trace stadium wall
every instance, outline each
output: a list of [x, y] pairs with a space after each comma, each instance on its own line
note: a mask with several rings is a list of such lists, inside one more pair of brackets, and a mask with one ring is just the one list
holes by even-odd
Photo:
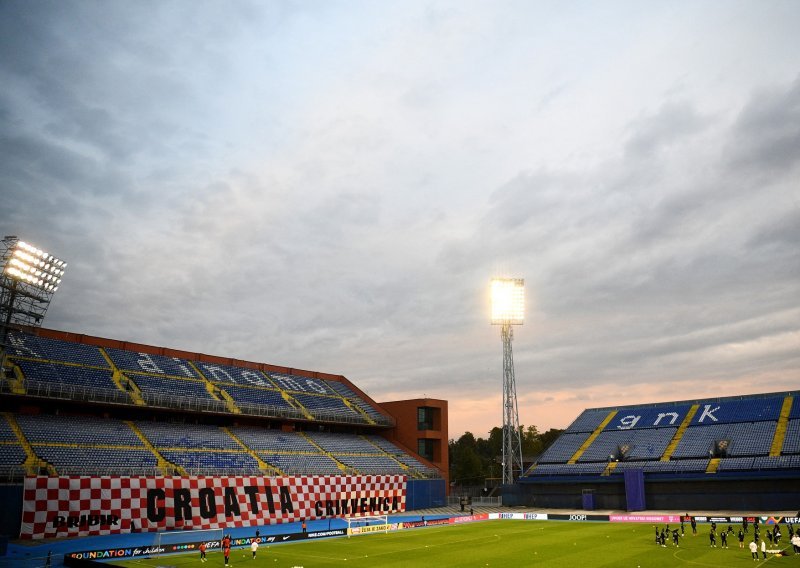
[[[430, 479], [422, 480], [408, 479], [406, 486], [406, 510], [416, 510], [444, 506], [446, 502], [446, 484], [444, 479]], [[16, 540], [20, 533], [23, 505], [24, 487], [15, 483], [14, 485], [0, 485], [0, 502], [4, 503], [0, 510], [0, 539], [4, 535]]]
[[[383, 402], [378, 403], [395, 421], [395, 426], [391, 431], [389, 439], [425, 463], [437, 469], [445, 479], [445, 488], [449, 487], [449, 459], [448, 442], [449, 438], [448, 421], [448, 404], [446, 400], [425, 398]], [[434, 419], [430, 429], [421, 429], [418, 420], [418, 413], [420, 409], [433, 409]], [[423, 456], [418, 445], [423, 441], [431, 445], [433, 451], [431, 456]]]
[[445, 479], [408, 479], [406, 487], [406, 510], [416, 510], [437, 507], [442, 507], [446, 505], [446, 491], [447, 485]]
[[[778, 510], [796, 510], [800, 508], [800, 485], [797, 475], [787, 478], [766, 477], [760, 478], [737, 478], [695, 479], [687, 478], [645, 480], [645, 502], [647, 510], [693, 510], [698, 509], [755, 511]], [[607, 481], [577, 482], [567, 482], [526, 483], [518, 485], [520, 493], [509, 493], [521, 505], [538, 508], [583, 509], [583, 491], [594, 491], [594, 509], [627, 510], [625, 486], [622, 480]]]
[[22, 514], [23, 500], [23, 488], [21, 484], [13, 485], [0, 485], [0, 503], [2, 503], [2, 507], [0, 507], [0, 537], [4, 535], [12, 538], [16, 538], [20, 531], [20, 526]]

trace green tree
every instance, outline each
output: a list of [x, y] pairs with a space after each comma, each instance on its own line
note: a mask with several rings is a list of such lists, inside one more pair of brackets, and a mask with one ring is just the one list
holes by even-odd
[[[500, 462], [502, 458], [503, 432], [502, 427], [494, 427], [488, 433], [488, 438], [477, 438], [470, 432], [466, 432], [457, 440], [450, 439], [448, 446], [450, 458], [450, 481], [466, 485], [480, 485], [484, 478], [498, 477], [501, 472]], [[552, 429], [540, 434], [536, 426], [532, 425], [527, 427], [520, 425], [520, 431], [523, 459], [535, 458], [546, 450], [564, 431], [559, 429]]]

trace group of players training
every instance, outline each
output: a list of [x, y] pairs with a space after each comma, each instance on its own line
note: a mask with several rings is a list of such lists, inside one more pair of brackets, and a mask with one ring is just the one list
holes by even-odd
[[[667, 539], [671, 537], [673, 546], [680, 547], [679, 541], [685, 534], [685, 519], [689, 517], [693, 536], [697, 536], [697, 524], [696, 519], [687, 515], [681, 518], [680, 527], [671, 529], [668, 523], [664, 528], [655, 527], [655, 544], [666, 547]], [[761, 537], [757, 520], [753, 525], [753, 539], [748, 545], [754, 560], [759, 560], [758, 554], [760, 541], [760, 550], [765, 560], [767, 556], [767, 544]], [[766, 537], [772, 547], [779, 547], [783, 535], [779, 524], [776, 524], [772, 530], [766, 529]], [[800, 554], [800, 528], [795, 530], [791, 522], [788, 526], [788, 534], [795, 554]], [[749, 531], [749, 523], [745, 517], [736, 536], [739, 544], [739, 548], [744, 549], [745, 536]], [[725, 530], [719, 530], [720, 548], [728, 548], [728, 536], [734, 533], [733, 526], [729, 524]], [[712, 522], [710, 528], [709, 535], [710, 547], [717, 547], [717, 522]]]

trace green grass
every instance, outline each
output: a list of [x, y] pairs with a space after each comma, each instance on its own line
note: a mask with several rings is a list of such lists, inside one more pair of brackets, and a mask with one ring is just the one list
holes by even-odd
[[[503, 520], [401, 531], [387, 534], [375, 534], [268, 546], [262, 545], [254, 561], [249, 550], [235, 549], [231, 555], [232, 568], [270, 568], [385, 567], [508, 567], [543, 566], [588, 568], [593, 567], [671, 568], [680, 566], [732, 568], [737, 566], [800, 567], [800, 555], [774, 558], [769, 555], [766, 561], [753, 562], [749, 549], [738, 549], [738, 540], [731, 536], [728, 549], [709, 548], [708, 526], [699, 525], [697, 537], [692, 537], [689, 528], [678, 549], [669, 544], [666, 549], [655, 545], [652, 524], [583, 523]], [[224, 568], [221, 551], [213, 551], [205, 565], [199, 562], [199, 553], [114, 563], [132, 568], [152, 568], [156, 566], [175, 566], [179, 568]], [[784, 541], [783, 548], [792, 546]]]

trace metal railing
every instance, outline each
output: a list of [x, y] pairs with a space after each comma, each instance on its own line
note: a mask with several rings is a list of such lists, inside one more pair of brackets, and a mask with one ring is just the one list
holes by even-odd
[[[502, 505], [502, 497], [471, 497], [471, 505], [465, 505], [468, 507], [485, 507], [489, 506], [493, 507]], [[462, 496], [455, 496], [451, 494], [451, 495], [447, 497], [447, 505], [456, 507], [460, 506]]]
[[[134, 405], [134, 401], [128, 393], [118, 390], [50, 382], [41, 382], [34, 380], [25, 380], [26, 396], [113, 404]], [[224, 401], [172, 395], [173, 394], [141, 392], [141, 397], [149, 407], [204, 413], [217, 413], [226, 414], [230, 413]], [[292, 407], [283, 407], [250, 403], [236, 403], [242, 415], [295, 420], [308, 420], [308, 416], [300, 410]], [[364, 417], [317, 409], [309, 409], [308, 412], [316, 421], [329, 423], [355, 425], [364, 425], [369, 423]], [[9, 381], [3, 379], [0, 383], [0, 392], [12, 394], [12, 386]], [[384, 417], [375, 421], [379, 426], [395, 426], [395, 420]]]
[[[127, 393], [118, 390], [50, 382], [41, 382], [33, 380], [25, 380], [25, 395], [46, 398], [51, 398], [113, 404], [134, 404]], [[5, 385], [2, 392], [11, 392], [11, 385]]]

